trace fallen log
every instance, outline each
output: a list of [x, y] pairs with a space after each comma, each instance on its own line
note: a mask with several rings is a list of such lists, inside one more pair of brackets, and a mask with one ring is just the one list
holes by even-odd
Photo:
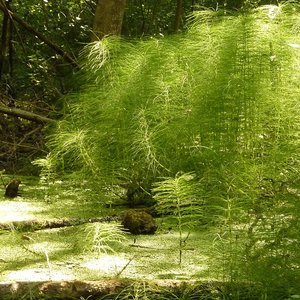
[[[141, 280], [125, 279], [115, 278], [113, 279], [105, 279], [94, 281], [51, 281], [29, 282], [6, 282], [0, 283], [0, 299], [45, 299], [60, 300], [87, 299], [91, 300], [106, 299], [131, 299], [138, 291], [139, 299], [222, 299], [227, 296], [231, 299], [232, 291], [239, 291], [240, 299], [258, 299], [258, 296], [263, 289], [260, 283], [240, 281], [241, 282], [224, 282], [216, 280], [203, 281], [197, 280], [172, 280], [166, 279], [145, 281]], [[249, 291], [253, 291], [253, 297], [249, 296]], [[266, 295], [264, 290], [263, 295]]]
[[50, 281], [46, 282], [26, 282], [0, 283], [0, 295], [1, 299], [5, 299], [11, 297], [11, 299], [19, 299], [23, 298], [23, 296], [28, 294], [43, 298], [44, 297], [52, 297], [48, 299], [81, 299], [82, 296], [84, 299], [91, 298], [90, 296], [98, 296], [110, 294], [122, 289], [126, 286], [124, 282], [119, 281], [115, 280], [103, 280], [95, 282], [83, 281], [68, 281], [54, 282]]
[[12, 108], [1, 105], [0, 106], [0, 113], [2, 113], [13, 116], [18, 117], [32, 121], [38, 123], [43, 123], [41, 124], [52, 122], [56, 121], [55, 120], [39, 115], [34, 113], [23, 110], [16, 108]]
[[10, 222], [0, 223], [0, 230], [10, 230], [15, 229], [13, 230], [28, 231], [34, 231], [39, 230], [65, 227], [72, 226], [76, 226], [89, 223], [106, 222], [116, 221], [120, 221], [120, 217], [116, 216], [109, 216], [105, 217], [86, 219], [56, 219], [44, 221], [34, 220], [18, 221], [14, 221]]
[[142, 292], [155, 295], [163, 294], [168, 295], [174, 295], [174, 292], [179, 294], [192, 287], [198, 289], [204, 293], [208, 293], [212, 291], [217, 287], [222, 287], [223, 284], [219, 282], [198, 282], [194, 280], [160, 280], [146, 281], [148, 282], [126, 279], [102, 279], [104, 280], [92, 281], [53, 281], [31, 282], [26, 282], [0, 283], [0, 295], [1, 299], [12, 297], [8, 299], [28, 299], [23, 296], [29, 294], [38, 297], [50, 299], [99, 299], [99, 297], [108, 296], [106, 299], [116, 299], [115, 296], [119, 295], [123, 292], [128, 295], [128, 292], [134, 292], [134, 289], [140, 287]]

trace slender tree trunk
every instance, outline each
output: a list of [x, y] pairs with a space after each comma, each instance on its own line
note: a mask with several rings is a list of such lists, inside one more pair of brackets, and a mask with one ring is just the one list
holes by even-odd
[[183, 7], [183, 0], [177, 0], [176, 10], [175, 15], [175, 20], [174, 31], [175, 33], [178, 32], [179, 29], [182, 21]]
[[[156, 20], [158, 8], [159, 8], [161, 4], [159, 3], [162, 1], [158, 0], [157, 0], [153, 1], [152, 15], [150, 21], [148, 23], [147, 30], [146, 28], [146, 33], [149, 33], [151, 29], [151, 25], [152, 26], [152, 30], [157, 30], [157, 20]], [[153, 28], [154, 27], [156, 28]]]
[[8, 48], [9, 66], [9, 73], [12, 78], [13, 75], [13, 52], [14, 54], [13, 47], [13, 23], [11, 19], [10, 18], [8, 25]]
[[142, 23], [141, 32], [143, 36], [145, 33], [145, 22], [146, 24], [144, 9], [144, 5], [142, 1], [141, 0], [139, 1], [140, 7], [140, 9], [142, 17]]
[[0, 58], [0, 78], [2, 77], [4, 64], [5, 64], [7, 52], [7, 36], [8, 30], [9, 24], [8, 26], [9, 20], [8, 15], [4, 14], [2, 25], [1, 43]]
[[98, 0], [95, 13], [93, 28], [92, 41], [101, 40], [104, 36], [109, 35], [120, 35], [121, 33], [123, 18], [126, 4], [126, 0]]
[[[7, 70], [9, 74], [10, 73], [11, 75], [11, 70], [12, 66], [11, 65], [12, 61], [11, 56], [12, 55], [10, 47], [11, 47], [11, 40], [12, 36], [11, 31], [12, 28], [11, 23], [11, 19], [10, 19], [8, 14], [4, 14], [3, 18], [2, 27], [1, 41], [0, 60], [0, 79], [6, 67]], [[10, 2], [13, 0], [1, 0], [1, 3], [7, 11], [10, 9]]]

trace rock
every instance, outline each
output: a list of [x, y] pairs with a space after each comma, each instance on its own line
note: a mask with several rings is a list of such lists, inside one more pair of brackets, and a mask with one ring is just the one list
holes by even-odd
[[128, 210], [124, 216], [122, 223], [125, 229], [128, 229], [130, 233], [135, 234], [153, 234], [155, 233], [157, 229], [157, 225], [153, 217], [149, 214], [144, 211]]

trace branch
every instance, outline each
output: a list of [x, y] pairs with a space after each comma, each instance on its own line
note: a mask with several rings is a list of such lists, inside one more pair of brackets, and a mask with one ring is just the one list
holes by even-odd
[[34, 29], [33, 27], [23, 20], [17, 15], [9, 10], [1, 4], [0, 5], [0, 10], [1, 10], [7, 15], [14, 20], [19, 24], [25, 29], [34, 35], [46, 44], [57, 53], [61, 55], [65, 60], [73, 65], [73, 66], [78, 67], [78, 65], [76, 61], [67, 53], [63, 51], [60, 47], [48, 39], [42, 34]]
[[54, 122], [55, 120], [30, 112], [23, 110], [15, 108], [11, 108], [0, 105], [0, 113], [2, 113], [13, 116], [22, 118], [28, 120], [38, 123], [45, 123]]

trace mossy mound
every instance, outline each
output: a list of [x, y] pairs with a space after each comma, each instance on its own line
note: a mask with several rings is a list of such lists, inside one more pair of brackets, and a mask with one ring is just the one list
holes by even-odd
[[153, 234], [155, 233], [157, 229], [157, 225], [155, 220], [151, 215], [144, 211], [142, 211], [130, 210], [126, 212], [122, 221], [122, 224], [126, 230], [127, 228], [131, 234]]

